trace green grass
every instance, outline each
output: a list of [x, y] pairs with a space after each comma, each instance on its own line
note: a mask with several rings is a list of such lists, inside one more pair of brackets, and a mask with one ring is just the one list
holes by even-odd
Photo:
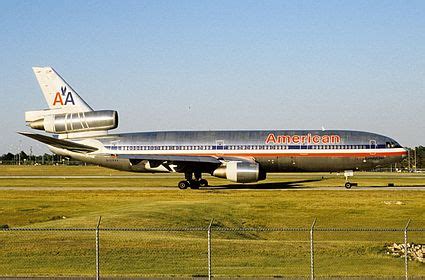
[[[80, 179], [0, 179], [0, 224], [6, 224], [12, 227], [50, 228], [95, 227], [98, 217], [102, 216], [102, 228], [114, 227], [206, 227], [213, 217], [215, 227], [307, 227], [317, 218], [316, 228], [332, 227], [349, 228], [366, 227], [389, 228], [403, 228], [408, 219], [412, 219], [411, 228], [425, 228], [425, 191], [385, 191], [377, 190], [353, 191], [313, 190], [317, 186], [340, 186], [344, 180], [339, 176], [328, 174], [278, 174], [270, 176], [263, 186], [271, 189], [245, 190], [220, 189], [216, 190], [179, 190], [174, 186], [180, 177], [164, 175], [142, 178]], [[101, 263], [103, 276], [190, 276], [207, 274], [207, 251], [206, 232], [109, 232], [101, 231]], [[219, 232], [213, 231], [213, 272], [218, 276], [284, 276], [309, 275], [309, 232]], [[10, 232], [0, 232], [0, 275], [18, 276], [23, 275], [39, 276], [60, 275], [94, 275], [94, 232]], [[383, 248], [386, 243], [403, 241], [403, 232], [378, 233], [374, 232], [316, 232], [316, 275], [359, 276], [403, 276], [404, 260], [385, 255]], [[95, 167], [30, 167], [0, 168], [0, 175], [38, 175], [42, 174], [81, 175], [128, 174]], [[375, 185], [386, 185], [389, 181], [409, 185], [424, 185], [425, 177], [400, 174], [363, 173], [354, 180], [361, 186], [371, 182]], [[414, 274], [425, 277], [425, 265], [412, 262], [409, 267]], [[425, 232], [411, 232], [408, 239], [417, 243], [425, 243]], [[229, 185], [225, 180], [210, 178], [211, 185]], [[36, 190], [46, 186], [66, 188], [64, 190]], [[65, 190], [70, 187], [93, 187], [89, 190]], [[169, 186], [169, 189], [154, 190], [143, 187]], [[290, 188], [312, 188], [312, 190], [297, 191]], [[141, 187], [135, 190], [124, 190], [133, 186]], [[17, 187], [12, 190], [1, 190], [5, 187]], [[34, 187], [22, 191], [19, 187]], [[108, 186], [124, 188], [111, 190]]]

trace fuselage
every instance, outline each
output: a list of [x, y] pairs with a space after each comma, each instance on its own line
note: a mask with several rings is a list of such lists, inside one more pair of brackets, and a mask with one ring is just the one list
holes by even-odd
[[[98, 142], [99, 151], [90, 154], [89, 159], [77, 155], [79, 159], [96, 163], [107, 167], [138, 172], [169, 172], [169, 170], [158, 166], [153, 168], [145, 163], [135, 165], [124, 159], [119, 159], [119, 154], [134, 155], [173, 155], [196, 156], [210, 156], [218, 158], [248, 158], [258, 163], [265, 172], [307, 172], [355, 170], [367, 170], [400, 161], [408, 153], [394, 140], [385, 136], [369, 132], [342, 130], [261, 130], [243, 131], [172, 131], [128, 133], [103, 136], [89, 140], [92, 146], [94, 140]], [[55, 147], [54, 152], [61, 153]], [[85, 144], [85, 139], [78, 141]]]

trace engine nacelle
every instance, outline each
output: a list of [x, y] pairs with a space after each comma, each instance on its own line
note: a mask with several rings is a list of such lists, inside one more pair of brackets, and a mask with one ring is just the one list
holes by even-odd
[[118, 125], [118, 114], [116, 111], [108, 110], [103, 110], [99, 111], [93, 111], [72, 113], [68, 113], [44, 115], [42, 118], [28, 122], [28, 126], [34, 129], [43, 130], [49, 133], [68, 133], [105, 130], [115, 129]]
[[264, 180], [266, 177], [266, 173], [261, 168], [258, 163], [250, 162], [230, 161], [214, 170], [212, 175], [220, 178], [224, 178], [236, 182], [241, 183], [245, 183], [256, 182], [260, 180]]

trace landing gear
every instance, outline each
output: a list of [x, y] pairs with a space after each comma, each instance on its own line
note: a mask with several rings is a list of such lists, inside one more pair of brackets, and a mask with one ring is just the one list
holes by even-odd
[[208, 185], [208, 181], [204, 179], [201, 178], [201, 174], [200, 172], [196, 172], [194, 173], [195, 177], [195, 179], [193, 179], [191, 171], [187, 173], [185, 173], [185, 179], [187, 180], [181, 181], [178, 184], [179, 189], [186, 189], [190, 187], [192, 189], [198, 189], [201, 187], [207, 187]]
[[207, 187], [208, 185], [208, 181], [204, 179], [200, 179], [202, 180], [199, 180], [199, 183], [200, 187]]
[[190, 185], [189, 181], [180, 181], [178, 184], [179, 189], [187, 189]]
[[199, 181], [193, 180], [189, 181], [190, 183], [190, 188], [193, 189], [199, 189], [200, 186]]
[[352, 186], [356, 186], [358, 184], [356, 183], [352, 183], [348, 181], [348, 178], [353, 176], [354, 174], [355, 173], [351, 170], [346, 170], [348, 171], [344, 171], [345, 181], [345, 188], [347, 189], [351, 189]]

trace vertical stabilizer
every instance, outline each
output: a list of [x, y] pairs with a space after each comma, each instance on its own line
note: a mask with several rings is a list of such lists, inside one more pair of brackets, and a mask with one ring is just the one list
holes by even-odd
[[94, 111], [72, 88], [53, 68], [49, 67], [33, 67], [33, 70], [48, 105], [50, 109], [55, 110], [59, 110], [63, 112], [81, 112]]

